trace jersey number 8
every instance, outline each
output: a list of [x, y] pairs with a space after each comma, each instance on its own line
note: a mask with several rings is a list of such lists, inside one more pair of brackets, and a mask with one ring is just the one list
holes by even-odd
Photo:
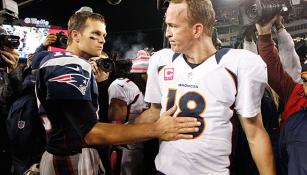
[[[201, 121], [201, 125], [198, 132], [193, 133], [193, 136], [196, 137], [200, 135], [203, 131], [205, 127], [205, 121], [201, 114], [205, 111], [206, 103], [206, 102], [203, 96], [202, 96], [196, 92], [188, 92], [186, 93], [180, 97], [179, 102], [179, 109], [180, 111], [177, 117], [195, 117], [200, 123]], [[175, 105], [175, 104], [177, 89], [169, 89], [168, 94], [167, 106], [167, 110], [168, 110]]]

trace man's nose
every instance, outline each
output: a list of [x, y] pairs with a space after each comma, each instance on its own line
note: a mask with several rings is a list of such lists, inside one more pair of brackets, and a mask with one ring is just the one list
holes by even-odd
[[172, 35], [169, 27], [167, 25], [165, 35], [167, 38], [170, 38]]
[[99, 38], [98, 41], [99, 43], [104, 44], [105, 42], [105, 38], [103, 37], [104, 38]]

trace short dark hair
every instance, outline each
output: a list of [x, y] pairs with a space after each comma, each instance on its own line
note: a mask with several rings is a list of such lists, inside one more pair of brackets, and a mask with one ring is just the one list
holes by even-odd
[[72, 30], [76, 30], [80, 32], [84, 32], [83, 31], [87, 26], [85, 25], [88, 19], [96, 21], [100, 21], [103, 23], [105, 23], [105, 19], [104, 18], [101, 14], [85, 11], [81, 12], [78, 12], [71, 16], [68, 22], [68, 43], [69, 45], [72, 41], [72, 39], [71, 34]]
[[170, 0], [170, 3], [186, 3], [187, 5], [187, 12], [188, 22], [192, 25], [199, 23], [203, 24], [205, 32], [208, 36], [212, 36], [214, 23], [215, 23], [215, 12], [212, 5], [211, 0]]

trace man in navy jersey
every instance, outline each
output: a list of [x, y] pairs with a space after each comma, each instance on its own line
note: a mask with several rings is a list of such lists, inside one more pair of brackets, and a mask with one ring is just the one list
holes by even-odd
[[186, 135], [181, 133], [188, 133], [197, 131], [200, 124], [195, 119], [189, 118], [174, 118], [170, 116], [177, 109], [174, 107], [162, 114], [162, 118], [153, 124], [122, 125], [102, 123], [98, 122], [98, 101], [97, 103], [98, 92], [94, 74], [92, 73], [94, 68], [87, 62], [89, 58], [99, 56], [105, 43], [106, 29], [104, 18], [100, 14], [89, 12], [78, 12], [72, 15], [68, 23], [68, 46], [65, 52], [58, 52], [49, 54], [42, 60], [38, 74], [36, 88], [37, 96], [47, 115], [42, 120], [47, 132], [47, 142], [46, 151], [41, 159], [40, 168], [40, 173], [45, 175], [62, 174], [103, 174], [103, 168], [97, 152], [92, 145], [117, 144], [122, 144], [140, 141], [155, 137], [165, 140], [184, 139], [192, 138], [192, 135]]

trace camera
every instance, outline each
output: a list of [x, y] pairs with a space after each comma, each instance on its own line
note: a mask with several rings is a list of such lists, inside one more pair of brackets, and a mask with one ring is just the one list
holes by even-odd
[[261, 23], [259, 24], [264, 24], [274, 17], [276, 15], [281, 15], [285, 17], [286, 16], [291, 12], [292, 8], [292, 1], [290, 0], [250, 0], [246, 1], [244, 0], [239, 6], [239, 14], [240, 12], [239, 18], [240, 24], [244, 26], [249, 25], [255, 24], [257, 22]]
[[59, 32], [55, 34], [57, 38], [56, 40], [57, 41], [50, 45], [50, 46], [59, 48], [66, 49], [67, 47], [67, 38], [68, 38], [62, 30], [61, 32]]
[[105, 72], [112, 72], [115, 68], [115, 64], [113, 60], [108, 58], [104, 59], [99, 59], [95, 61], [98, 67], [99, 68]]
[[[17, 49], [19, 47], [20, 41], [19, 42], [20, 38], [21, 37], [14, 35], [0, 35], [0, 49], [4, 49], [2, 48], [6, 47], [10, 49]], [[3, 68], [8, 67], [8, 63], [0, 56], [0, 68]]]
[[276, 15], [280, 15], [284, 17], [289, 21], [296, 18], [307, 18], [307, 13], [306, 9], [307, 7], [307, 0], [241, 0], [239, 7], [239, 18], [240, 24], [244, 26], [256, 24], [254, 23], [259, 22], [260, 24], [264, 24], [274, 17]]

